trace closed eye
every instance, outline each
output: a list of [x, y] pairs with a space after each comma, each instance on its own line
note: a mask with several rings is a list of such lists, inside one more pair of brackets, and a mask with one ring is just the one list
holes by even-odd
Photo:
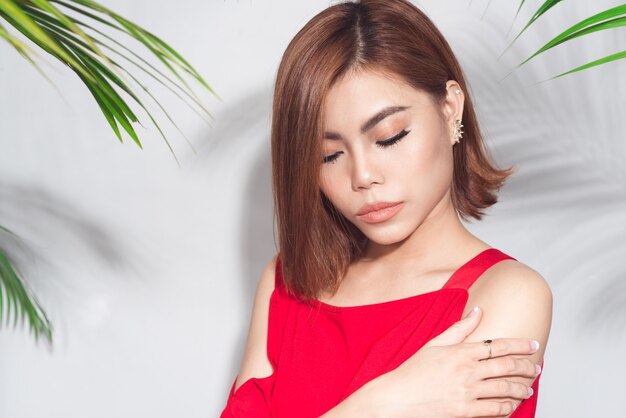
[[[375, 142], [380, 147], [385, 148], [390, 147], [395, 145], [405, 136], [411, 131], [402, 129], [399, 133], [388, 139]], [[344, 152], [340, 151], [333, 154], [323, 157], [322, 163], [334, 163], [339, 155]]]
[[323, 163], [334, 163], [341, 152], [338, 152], [331, 155], [323, 157]]
[[396, 144], [405, 136], [411, 131], [409, 129], [408, 131], [403, 129], [403, 130], [399, 132], [399, 133], [388, 139], [387, 140], [377, 141], [376, 144], [382, 147], [388, 147], [392, 146]]

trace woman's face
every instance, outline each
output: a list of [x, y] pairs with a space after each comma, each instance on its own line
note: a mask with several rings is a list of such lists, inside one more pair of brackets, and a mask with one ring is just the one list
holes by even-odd
[[[463, 95], [455, 92], [461, 87], [454, 81], [447, 81], [448, 95], [439, 110], [426, 93], [417, 90], [397, 78], [369, 71], [350, 72], [337, 81], [329, 91], [325, 106], [325, 136], [323, 140], [320, 179], [321, 190], [334, 206], [372, 241], [382, 245], [396, 243], [410, 236], [425, 220], [450, 207], [450, 191], [453, 169], [452, 149], [454, 142], [452, 136], [455, 119], [461, 119], [463, 107]], [[366, 204], [401, 202], [394, 207], [362, 216], [358, 215]]]

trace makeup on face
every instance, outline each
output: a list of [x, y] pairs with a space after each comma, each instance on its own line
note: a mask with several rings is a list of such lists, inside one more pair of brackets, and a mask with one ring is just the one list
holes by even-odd
[[384, 222], [390, 219], [401, 209], [404, 204], [403, 202], [380, 202], [373, 204], [364, 206], [357, 214], [358, 217], [365, 222], [370, 223], [379, 223]]
[[364, 233], [372, 242], [383, 243], [399, 242], [409, 236], [438, 204], [449, 186], [449, 172], [451, 168], [449, 150], [442, 140], [446, 127], [440, 123], [435, 105], [427, 94], [389, 78], [370, 73], [362, 73], [342, 80], [331, 89], [325, 103], [325, 117], [320, 159], [320, 188], [335, 209]]
[[[410, 132], [411, 128], [406, 128], [407, 122], [403, 121], [403, 118], [397, 117], [391, 120], [386, 118], [397, 113], [410, 108], [410, 106], [390, 106], [386, 107], [370, 118], [363, 124], [360, 130], [361, 134], [365, 134], [369, 132], [374, 133], [373, 138], [377, 138], [376, 143], [379, 147], [384, 148], [392, 146], [396, 144], [405, 136]], [[332, 145], [327, 145], [323, 154], [322, 163], [333, 163], [339, 156], [343, 152], [332, 152]], [[338, 132], [326, 131], [324, 137], [326, 144], [345, 139]]]

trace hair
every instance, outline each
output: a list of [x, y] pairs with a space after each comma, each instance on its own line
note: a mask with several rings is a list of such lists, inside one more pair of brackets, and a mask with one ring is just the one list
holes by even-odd
[[[335, 293], [350, 264], [361, 256], [368, 238], [338, 211], [320, 190], [319, 179], [321, 162], [325, 97], [334, 82], [349, 71], [370, 70], [397, 75], [413, 87], [429, 94], [434, 103], [442, 103], [447, 93], [446, 82], [455, 79], [465, 92], [469, 92], [463, 72], [447, 41], [426, 14], [406, 0], [363, 0], [334, 4], [316, 15], [297, 33], [284, 52], [276, 77], [272, 112], [271, 141], [273, 196], [279, 240], [278, 249], [284, 286], [293, 296], [306, 301], [320, 296], [321, 292], [329, 289]], [[458, 214], [464, 219], [482, 219], [483, 210], [498, 202], [496, 194], [513, 169], [498, 169], [492, 165], [480, 131], [471, 98], [466, 93], [462, 118], [465, 130], [462, 140], [453, 147], [454, 172], [451, 187], [451, 200]]]

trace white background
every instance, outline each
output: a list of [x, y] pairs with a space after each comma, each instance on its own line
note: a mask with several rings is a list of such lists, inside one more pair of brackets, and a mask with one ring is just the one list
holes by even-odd
[[[113, 134], [87, 89], [73, 74], [47, 56], [43, 65], [63, 97], [7, 44], [0, 41], [0, 223], [23, 238], [21, 245], [3, 236], [0, 243], [19, 259], [19, 268], [55, 324], [55, 345], [37, 344], [24, 328], [0, 328], [0, 418], [127, 418], [215, 417], [220, 413], [241, 361], [255, 286], [264, 265], [274, 253], [269, 148], [270, 105], [275, 72], [287, 43], [307, 20], [328, 5], [329, 1], [140, 1], [102, 0], [107, 6], [165, 39], [195, 66], [222, 99], [200, 93], [215, 118], [210, 127], [171, 94], [159, 96], [195, 149], [154, 109], [180, 161], [180, 167], [145, 114], [137, 112], [146, 129], [136, 125], [144, 147], [141, 151], [127, 135], [122, 145]], [[484, 220], [467, 225], [477, 236], [542, 273], [554, 292], [554, 317], [539, 394], [538, 417], [599, 417], [620, 415], [626, 359], [626, 143], [623, 121], [626, 113], [626, 60], [534, 85], [576, 66], [624, 49], [626, 38], [623, 28], [594, 34], [557, 47], [503, 78], [510, 70], [554, 36], [576, 22], [620, 2], [571, 0], [551, 9], [498, 60], [498, 56], [541, 3], [529, 0], [507, 36], [518, 2], [456, 1], [418, 1], [446, 36], [464, 68], [489, 147], [498, 164], [518, 168], [501, 192], [499, 202]]]

